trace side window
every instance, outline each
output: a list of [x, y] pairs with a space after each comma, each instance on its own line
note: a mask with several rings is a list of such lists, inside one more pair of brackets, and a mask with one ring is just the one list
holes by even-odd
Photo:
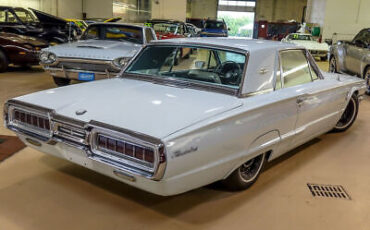
[[94, 26], [94, 27], [89, 28], [85, 34], [84, 37], [84, 39], [97, 39], [99, 38], [98, 27]]
[[151, 29], [147, 28], [145, 29], [145, 33], [146, 41], [147, 43], [153, 40], [154, 40], [153, 35], [151, 31]]
[[305, 55], [303, 50], [290, 50], [286, 51], [282, 51], [280, 54], [282, 69], [282, 79], [284, 87], [285, 88], [308, 83], [312, 81], [309, 66]]
[[182, 34], [183, 36], [184, 32], [183, 25], [179, 25], [178, 30], [178, 34]]

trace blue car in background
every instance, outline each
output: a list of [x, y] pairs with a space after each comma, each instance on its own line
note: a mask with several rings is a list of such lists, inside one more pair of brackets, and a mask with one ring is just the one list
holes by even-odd
[[203, 22], [203, 28], [200, 34], [201, 37], [228, 37], [228, 29], [224, 20], [212, 19], [208, 19]]

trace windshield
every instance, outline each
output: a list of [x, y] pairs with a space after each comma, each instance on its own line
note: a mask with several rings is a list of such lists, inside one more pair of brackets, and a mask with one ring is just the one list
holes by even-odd
[[17, 15], [20, 20], [24, 23], [29, 23], [38, 22], [37, 18], [29, 11], [25, 9], [15, 8], [17, 9], [14, 9], [15, 14]]
[[225, 29], [225, 26], [223, 22], [217, 21], [207, 21], [205, 24], [205, 28], [208, 29]]
[[169, 79], [179, 80], [196, 83], [200, 83], [219, 86], [225, 86], [234, 89], [239, 89], [242, 79], [243, 71], [246, 59], [244, 54], [226, 50], [181, 46], [147, 46], [140, 54], [132, 64], [126, 69], [126, 73], [130, 73], [140, 75], [144, 75], [154, 77], [158, 79], [162, 79], [171, 80]]
[[162, 33], [171, 33], [175, 34], [177, 31], [178, 26], [173, 24], [159, 23], [153, 25], [153, 30], [154, 28], [155, 32]]
[[289, 36], [289, 39], [292, 40], [300, 40], [309, 41], [313, 40], [311, 35], [305, 35], [297, 34], [293, 34]]
[[84, 40], [91, 39], [104, 40], [108, 40], [127, 41], [139, 44], [143, 44], [143, 36], [142, 29], [139, 27], [124, 25], [91, 25], [85, 32], [81, 39]]

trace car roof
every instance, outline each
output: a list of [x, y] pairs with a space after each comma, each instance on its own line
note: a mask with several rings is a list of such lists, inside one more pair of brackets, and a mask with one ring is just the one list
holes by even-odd
[[236, 48], [248, 51], [271, 50], [269, 51], [276, 50], [292, 48], [303, 48], [291, 43], [285, 43], [276, 41], [264, 40], [253, 39], [243, 38], [234, 38], [212, 37], [195, 37], [191, 38], [178, 38], [174, 39], [158, 40], [150, 43], [157, 44], [161, 44], [161, 43], [177, 45], [185, 44], [190, 45], [219, 46], [227, 48]]

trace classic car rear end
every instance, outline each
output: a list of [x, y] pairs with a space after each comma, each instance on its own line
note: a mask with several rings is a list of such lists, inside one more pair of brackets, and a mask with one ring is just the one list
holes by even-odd
[[[26, 144], [43, 152], [66, 159], [141, 189], [160, 195], [175, 195], [220, 180], [233, 189], [244, 189], [252, 185], [258, 177], [265, 162], [276, 158], [286, 152], [330, 130], [343, 131], [349, 128], [355, 120], [358, 112], [358, 103], [366, 88], [364, 81], [356, 78], [323, 73], [318, 69], [309, 53], [303, 48], [275, 42], [233, 39], [176, 39], [152, 43], [145, 47], [124, 71], [122, 77], [118, 78], [48, 90], [9, 100], [4, 109], [6, 126], [17, 133]], [[184, 47], [191, 47], [194, 52], [188, 58], [175, 64], [176, 55]]]

